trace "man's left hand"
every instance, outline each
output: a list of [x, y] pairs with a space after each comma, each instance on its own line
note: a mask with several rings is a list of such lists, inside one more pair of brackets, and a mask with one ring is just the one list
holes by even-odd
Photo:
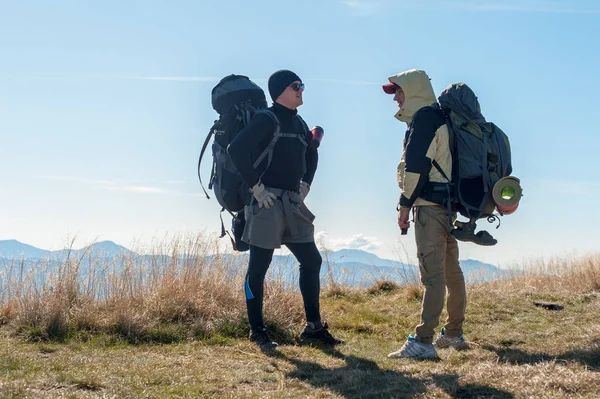
[[303, 181], [300, 184], [300, 194], [303, 201], [307, 196], [310, 190], [310, 185], [307, 183]]

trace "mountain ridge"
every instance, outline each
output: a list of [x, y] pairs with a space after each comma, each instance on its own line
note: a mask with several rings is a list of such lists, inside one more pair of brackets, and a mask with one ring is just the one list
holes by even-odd
[[[331, 276], [338, 282], [351, 279], [353, 285], [366, 285], [371, 284], [375, 281], [385, 279], [396, 281], [418, 281], [418, 265], [382, 258], [370, 252], [358, 249], [345, 248], [335, 251], [321, 251], [323, 262], [321, 269], [321, 276]], [[67, 258], [83, 259], [84, 263], [104, 259], [114, 259], [122, 256], [148, 260], [153, 255], [139, 254], [109, 240], [94, 243], [80, 249], [65, 249], [52, 251], [39, 248], [14, 240], [0, 240], [0, 259], [24, 259], [30, 265], [34, 265], [41, 260], [48, 260], [57, 264]], [[503, 275], [506, 271], [494, 265], [485, 263], [474, 259], [460, 260], [463, 272], [467, 281], [494, 279]], [[294, 276], [298, 270], [298, 262], [294, 256], [290, 255], [274, 255], [271, 269], [275, 273], [279, 273], [285, 276]], [[227, 257], [234, 256], [236, 265], [243, 265], [247, 260], [248, 252], [238, 254], [228, 254]]]

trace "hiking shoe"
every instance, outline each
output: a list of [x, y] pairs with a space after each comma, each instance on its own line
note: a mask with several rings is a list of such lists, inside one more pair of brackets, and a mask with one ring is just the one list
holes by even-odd
[[307, 322], [306, 326], [300, 335], [300, 340], [304, 342], [309, 344], [334, 345], [344, 344], [346, 342], [344, 340], [333, 337], [329, 332], [327, 323], [317, 323]]
[[464, 230], [460, 228], [456, 228], [451, 231], [451, 233], [458, 241], [472, 242], [479, 245], [484, 246], [492, 246], [496, 244], [497, 240], [492, 237], [491, 234], [486, 231], [481, 231], [476, 234], [472, 231]]
[[462, 333], [455, 337], [450, 337], [445, 334], [445, 330], [446, 329], [442, 328], [434, 344], [435, 347], [441, 349], [445, 348], [452, 347], [457, 350], [468, 349], [469, 345], [464, 339]]
[[415, 338], [411, 333], [406, 342], [400, 350], [389, 354], [388, 355], [389, 358], [401, 358], [424, 359], [434, 359], [439, 358], [433, 344], [424, 344], [416, 340], [416, 336]]
[[270, 339], [266, 328], [259, 329], [250, 331], [250, 340], [254, 342], [262, 348], [267, 349], [272, 349], [278, 346], [278, 344]]

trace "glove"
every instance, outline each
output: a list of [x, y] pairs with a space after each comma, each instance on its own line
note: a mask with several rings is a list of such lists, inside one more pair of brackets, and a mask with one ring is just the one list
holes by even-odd
[[310, 190], [310, 185], [307, 183], [303, 181], [300, 184], [300, 194], [303, 201], [307, 196]]
[[274, 202], [277, 197], [272, 193], [265, 189], [263, 184], [259, 182], [254, 186], [252, 188], [253, 195], [257, 202], [259, 206], [259, 208], [263, 208], [268, 209], [273, 206]]

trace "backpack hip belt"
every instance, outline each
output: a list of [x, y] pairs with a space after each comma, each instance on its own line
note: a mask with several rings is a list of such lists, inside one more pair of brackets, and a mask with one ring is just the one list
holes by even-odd
[[440, 205], [446, 205], [452, 199], [453, 191], [453, 187], [451, 183], [432, 182], [428, 182], [422, 194], [422, 198], [428, 201], [433, 202]]

